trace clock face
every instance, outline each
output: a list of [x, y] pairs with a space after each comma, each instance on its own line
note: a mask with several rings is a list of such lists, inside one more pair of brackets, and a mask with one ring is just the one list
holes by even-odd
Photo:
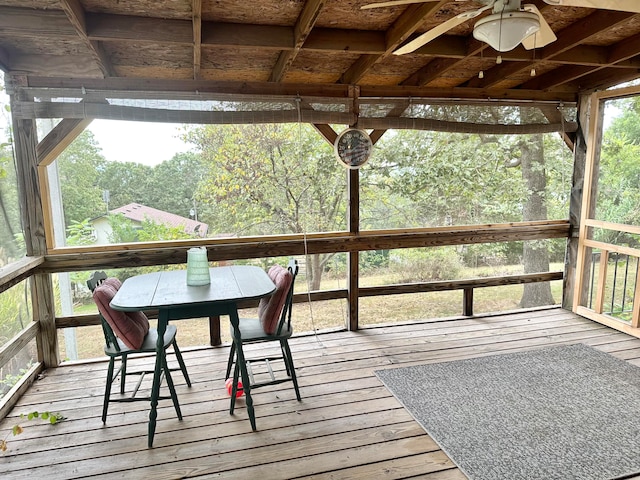
[[372, 150], [372, 142], [368, 134], [362, 130], [354, 128], [348, 128], [339, 134], [334, 145], [334, 150], [337, 157], [344, 166], [351, 169], [357, 169], [368, 161]]

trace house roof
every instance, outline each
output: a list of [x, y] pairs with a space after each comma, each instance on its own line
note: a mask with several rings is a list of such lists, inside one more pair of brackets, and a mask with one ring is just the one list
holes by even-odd
[[[121, 118], [124, 110], [105, 92], [124, 91], [143, 97], [151, 90], [185, 100], [206, 99], [208, 94], [299, 96], [299, 104], [289, 108], [291, 116], [318, 124], [358, 119], [358, 99], [393, 99], [383, 116], [399, 117], [408, 107], [407, 99], [424, 98], [495, 101], [575, 102], [579, 92], [606, 87], [640, 77], [640, 14], [591, 8], [551, 5], [555, 0], [526, 0], [539, 10], [558, 39], [542, 48], [527, 50], [520, 46], [509, 52], [498, 52], [472, 36], [473, 24], [490, 10], [453, 28], [408, 55], [393, 55], [397, 48], [418, 35], [453, 18], [484, 6], [488, 0], [425, 0], [421, 3], [362, 10], [371, 0], [263, 0], [256, 2], [231, 0], [0, 0], [0, 67], [10, 74], [9, 89], [23, 89], [26, 93], [13, 108], [18, 117], [66, 117]], [[348, 98], [354, 101], [342, 107], [351, 117], [329, 117], [315, 98]], [[42, 100], [74, 94], [76, 98], [74, 108], [63, 109], [28, 103], [31, 94]], [[130, 109], [140, 119], [156, 121], [181, 121], [170, 107], [152, 117]]]
[[201, 222], [150, 207], [136, 203], [131, 203], [110, 211], [109, 214], [123, 214], [126, 218], [137, 222], [141, 222], [145, 220], [173, 227], [183, 227], [185, 232], [189, 234], [196, 234], [202, 237], [206, 236], [208, 229], [208, 224]]

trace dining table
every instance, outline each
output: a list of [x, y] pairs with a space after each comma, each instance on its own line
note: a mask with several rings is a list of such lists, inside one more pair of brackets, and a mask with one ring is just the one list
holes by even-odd
[[[123, 311], [131, 311], [158, 310], [156, 358], [151, 394], [151, 407], [149, 415], [148, 446], [152, 448], [155, 432], [164, 352], [163, 337], [169, 322], [175, 320], [219, 316], [227, 316], [236, 332], [240, 332], [239, 325], [238, 303], [243, 301], [262, 298], [272, 294], [276, 287], [264, 270], [260, 267], [243, 265], [231, 265], [209, 268], [210, 284], [195, 286], [187, 285], [187, 269], [162, 271], [134, 276], [126, 279], [110, 303], [113, 309]], [[236, 342], [237, 360], [240, 370], [248, 413], [252, 429], [256, 431], [256, 424], [249, 378], [244, 359], [244, 354], [241, 342]], [[179, 406], [177, 415], [181, 417]]]

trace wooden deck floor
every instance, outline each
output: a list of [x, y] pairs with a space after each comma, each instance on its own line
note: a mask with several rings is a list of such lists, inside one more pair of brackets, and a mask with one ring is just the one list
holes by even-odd
[[581, 342], [640, 365], [640, 340], [558, 309], [389, 327], [294, 338], [292, 344], [303, 401], [298, 403], [289, 384], [254, 391], [258, 431], [252, 433], [242, 399], [234, 417], [228, 414], [229, 399], [223, 383], [228, 347], [203, 349], [184, 352], [194, 387], [188, 389], [179, 373], [175, 374], [184, 420], [178, 421], [169, 400], [162, 402], [153, 450], [147, 448], [148, 403], [112, 404], [106, 426], [100, 420], [106, 362], [67, 366], [49, 371], [36, 382], [0, 426], [2, 438], [16, 421], [19, 414], [34, 410], [62, 412], [68, 419], [54, 426], [22, 421], [25, 433], [8, 439], [8, 451], [0, 455], [0, 477], [15, 479], [125, 478], [129, 479], [230, 478], [290, 479], [295, 478], [328, 478], [460, 480], [464, 476], [378, 380], [373, 371], [396, 366], [435, 362]]

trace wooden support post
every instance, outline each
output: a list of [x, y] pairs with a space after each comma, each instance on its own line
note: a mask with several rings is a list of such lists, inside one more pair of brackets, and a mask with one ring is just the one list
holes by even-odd
[[[589, 101], [588, 130], [586, 137], [587, 147], [584, 174], [581, 211], [580, 216], [580, 230], [577, 249], [576, 260], [575, 278], [573, 292], [572, 309], [575, 313], [579, 306], [583, 305], [586, 293], [588, 289], [589, 268], [591, 259], [587, 253], [589, 249], [585, 244], [586, 240], [591, 238], [593, 229], [586, 225], [586, 220], [593, 217], [595, 209], [595, 201], [598, 183], [600, 149], [602, 138], [604, 111], [597, 94], [592, 94]], [[582, 124], [582, 129], [586, 125]]]
[[463, 316], [473, 316], [473, 304], [474, 288], [463, 288]]
[[[39, 256], [47, 253], [43, 204], [40, 187], [37, 152], [37, 129], [35, 120], [18, 119], [13, 117], [13, 126], [20, 205], [26, 250], [28, 256]], [[31, 277], [31, 290], [33, 309], [33, 320], [40, 323], [39, 333], [37, 337], [38, 360], [44, 363], [47, 368], [58, 366], [59, 358], [57, 335], [55, 324], [55, 307], [53, 285], [50, 274], [38, 274]], [[14, 94], [10, 96], [12, 105], [18, 100]]]
[[220, 320], [220, 316], [210, 316], [209, 319], [209, 323], [210, 345], [213, 346], [217, 346], [221, 345], [221, 337]]
[[578, 241], [580, 226], [580, 219], [583, 196], [585, 165], [587, 154], [587, 141], [585, 129], [588, 124], [589, 96], [583, 95], [580, 99], [578, 110], [579, 125], [581, 126], [576, 135], [573, 154], [574, 160], [569, 210], [570, 235], [567, 240], [565, 256], [565, 270], [563, 279], [562, 300], [562, 307], [568, 310], [572, 310], [575, 285], [580, 280], [576, 278], [576, 268], [578, 253]]
[[601, 253], [599, 265], [598, 277], [596, 289], [596, 295], [595, 304], [593, 310], [600, 315], [603, 311], [607, 274], [608, 261], [609, 251], [605, 250], [601, 250]]
[[[348, 270], [349, 274], [348, 281], [348, 330], [353, 331], [358, 330], [359, 291], [359, 256], [357, 251], [353, 251], [348, 253]], [[348, 185], [349, 207], [348, 211], [349, 219], [349, 229], [350, 233], [358, 235], [359, 231], [359, 170], [348, 170]]]
[[[636, 273], [636, 282], [635, 286], [633, 306], [631, 322], [631, 326], [635, 328], [640, 327], [640, 269], [638, 269]], [[629, 261], [631, 257], [629, 257], [627, 261]]]

